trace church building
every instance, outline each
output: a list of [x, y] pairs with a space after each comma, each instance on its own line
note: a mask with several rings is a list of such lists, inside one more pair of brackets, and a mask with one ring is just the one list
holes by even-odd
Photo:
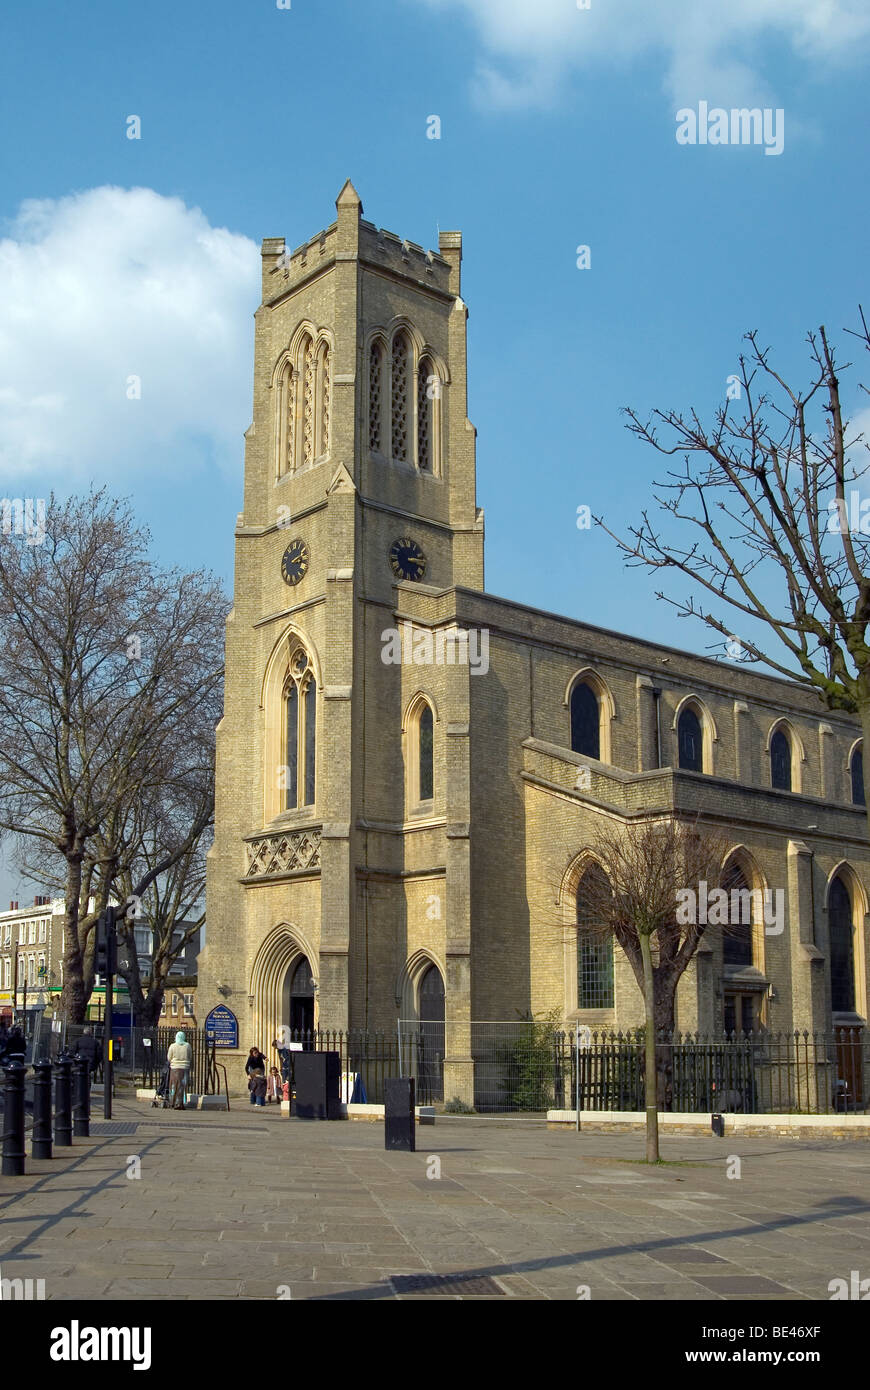
[[198, 962], [202, 1014], [223, 1001], [239, 1018], [240, 1060], [252, 1043], [266, 1050], [281, 1026], [396, 1030], [397, 1022], [446, 1021], [443, 1093], [473, 1101], [472, 1023], [558, 1011], [565, 1023], [624, 1029], [643, 1022], [641, 995], [622, 949], [583, 928], [582, 879], [601, 870], [590, 852], [599, 818], [698, 813], [730, 843], [721, 882], [783, 905], [777, 921], [755, 908], [744, 932], [704, 942], [678, 988], [677, 1026], [684, 1031], [830, 1029], [867, 1020], [869, 860], [860, 724], [848, 715], [826, 712], [812, 692], [787, 681], [491, 596], [484, 585], [484, 518], [476, 494], [475, 431], [467, 416], [466, 306], [461, 295], [462, 234], [443, 231], [434, 252], [365, 221], [360, 198], [347, 182], [333, 224], [291, 252], [280, 237], [262, 244], [262, 302], [256, 313], [253, 420], [246, 434], [244, 501], [236, 526], [234, 606], [227, 622], [225, 712], [217, 733], [216, 830], [209, 859], [206, 944]]

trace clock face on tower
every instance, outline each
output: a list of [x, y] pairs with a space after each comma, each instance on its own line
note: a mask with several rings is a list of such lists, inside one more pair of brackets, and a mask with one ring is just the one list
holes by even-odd
[[284, 553], [281, 564], [281, 571], [284, 581], [291, 586], [298, 584], [304, 576], [309, 565], [310, 555], [307, 544], [299, 537], [290, 542]]
[[418, 581], [422, 579], [426, 570], [426, 558], [420, 546], [413, 539], [405, 537], [395, 540], [389, 552], [390, 563], [394, 574], [400, 579]]

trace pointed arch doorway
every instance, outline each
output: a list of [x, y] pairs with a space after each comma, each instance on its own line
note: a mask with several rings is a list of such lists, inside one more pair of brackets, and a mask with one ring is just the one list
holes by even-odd
[[443, 979], [437, 966], [433, 962], [420, 978], [418, 999], [420, 1039], [419, 1046], [418, 1077], [419, 1103], [426, 1104], [443, 1099], [443, 1065], [445, 1045], [445, 992]]
[[282, 1012], [284, 1024], [294, 1033], [311, 1033], [314, 1028], [314, 1004], [315, 982], [308, 957], [302, 954], [291, 964], [286, 973], [282, 993]]

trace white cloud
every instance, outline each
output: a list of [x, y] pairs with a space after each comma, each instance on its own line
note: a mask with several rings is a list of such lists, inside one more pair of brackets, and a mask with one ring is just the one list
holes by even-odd
[[[145, 188], [101, 187], [56, 200], [30, 201], [23, 204], [0, 244], [0, 476], [61, 472], [73, 481], [114, 479], [144, 467], [159, 475], [186, 456], [194, 467], [209, 456], [223, 468], [241, 467], [244, 430], [250, 419], [252, 314], [259, 300], [257, 246], [248, 238], [211, 226], [201, 211]], [[141, 399], [128, 399], [128, 377], [141, 379]]]
[[706, 0], [592, 0], [588, 9], [579, 9], [573, 0], [415, 0], [436, 13], [462, 9], [477, 27], [488, 57], [478, 63], [474, 81], [480, 99], [491, 106], [548, 105], [557, 97], [560, 85], [569, 74], [593, 66], [621, 65], [638, 58], [659, 55], [663, 63], [665, 91], [679, 106], [707, 98], [712, 104], [757, 103], [767, 96], [760, 50], [765, 41], [789, 48], [812, 63], [854, 59], [870, 35], [870, 7], [865, 0], [731, 0], [727, 5]]

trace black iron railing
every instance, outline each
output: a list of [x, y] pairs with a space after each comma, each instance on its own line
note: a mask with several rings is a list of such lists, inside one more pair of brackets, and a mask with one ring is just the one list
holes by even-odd
[[[826, 1034], [805, 1031], [722, 1035], [676, 1034], [656, 1039], [658, 1105], [662, 1110], [685, 1113], [724, 1112], [761, 1113], [866, 1113], [870, 1107], [870, 1033], [864, 1028], [842, 1029]], [[561, 1031], [554, 1046], [553, 1094], [565, 1108], [574, 1108], [579, 1061], [580, 1107], [584, 1110], [642, 1110], [644, 1106], [645, 1039], [642, 1032], [609, 1034], [593, 1032], [582, 1034], [578, 1049], [575, 1034]]]
[[[420, 1105], [450, 1100], [444, 1090], [444, 1054], [471, 1060], [474, 1106], [481, 1113], [515, 1112], [542, 1113], [550, 1109], [574, 1109], [578, 1085], [581, 1111], [642, 1111], [644, 1107], [645, 1041], [643, 1030], [616, 1032], [581, 1030], [578, 1048], [576, 1031], [545, 1021], [465, 1023], [454, 1038], [449, 1022], [437, 1036], [425, 1026], [403, 1023], [398, 1030], [298, 1030], [282, 1035], [301, 1049], [337, 1052], [345, 1078], [360, 1077], [367, 1102], [382, 1103], [387, 1077], [413, 1074]], [[687, 1113], [714, 1112], [831, 1114], [870, 1112], [870, 1030], [844, 1027], [831, 1033], [674, 1034], [656, 1039], [658, 1105], [664, 1111]], [[132, 1031], [126, 1056], [120, 1068], [145, 1086], [157, 1085], [166, 1067], [166, 1054], [177, 1030], [172, 1026]], [[190, 1089], [207, 1094], [226, 1088], [220, 1053], [200, 1029], [185, 1029], [194, 1054]], [[278, 1065], [278, 1056], [268, 1056], [267, 1065]]]

